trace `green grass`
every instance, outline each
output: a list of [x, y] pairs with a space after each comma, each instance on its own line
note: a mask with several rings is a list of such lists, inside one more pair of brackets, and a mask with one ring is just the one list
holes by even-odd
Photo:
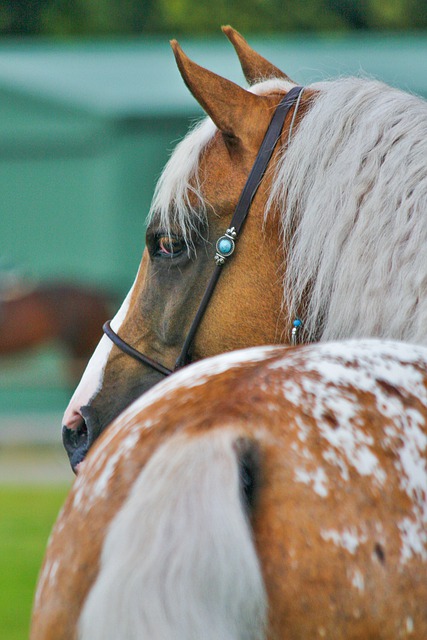
[[36, 582], [45, 551], [47, 540], [56, 517], [70, 487], [12, 487], [0, 486], [0, 640], [27, 640], [32, 604]]

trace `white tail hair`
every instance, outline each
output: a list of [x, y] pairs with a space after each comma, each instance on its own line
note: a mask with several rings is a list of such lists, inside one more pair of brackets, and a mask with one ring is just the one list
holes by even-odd
[[105, 540], [98, 577], [88, 596], [79, 622], [80, 640], [140, 640], [261, 640], [265, 638], [267, 609], [265, 589], [241, 494], [238, 457], [234, 446], [240, 434], [228, 429], [220, 429], [201, 436], [175, 436], [161, 446], [153, 455], [136, 480], [127, 500], [112, 522]]

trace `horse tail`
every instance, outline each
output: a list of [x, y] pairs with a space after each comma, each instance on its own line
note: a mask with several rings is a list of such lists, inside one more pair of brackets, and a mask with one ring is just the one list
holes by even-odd
[[252, 538], [250, 518], [257, 492], [259, 475], [259, 459], [257, 443], [226, 427], [200, 435], [177, 435], [161, 445], [148, 462], [135, 482], [127, 500], [110, 525], [103, 548], [98, 576], [88, 596], [79, 621], [79, 640], [130, 640], [146, 638], [153, 640], [219, 640], [261, 640], [265, 638], [267, 600], [259, 563]]

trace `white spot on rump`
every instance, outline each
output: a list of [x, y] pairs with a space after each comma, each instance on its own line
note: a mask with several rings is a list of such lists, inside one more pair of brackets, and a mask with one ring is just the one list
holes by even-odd
[[56, 575], [60, 564], [59, 560], [47, 561], [40, 576], [35, 597], [34, 605], [36, 608], [40, 606], [40, 601], [41, 595], [47, 586], [50, 588], [54, 588], [56, 581]]
[[319, 467], [318, 469], [310, 471], [306, 469], [296, 467], [294, 477], [297, 482], [303, 483], [312, 486], [315, 493], [321, 497], [327, 497], [329, 492], [328, 489], [328, 480], [325, 472], [323, 468]]
[[427, 561], [427, 531], [426, 524], [427, 520], [425, 512], [422, 517], [417, 517], [413, 520], [407, 517], [402, 520], [398, 525], [398, 527], [401, 533], [401, 542], [402, 546], [401, 553], [401, 560], [403, 564], [409, 560], [415, 555], [419, 555], [423, 561]]
[[92, 486], [91, 493], [91, 497], [92, 501], [96, 501], [98, 497], [104, 496], [107, 490], [109, 482], [117, 466], [119, 460], [133, 449], [139, 438], [139, 433], [134, 432], [130, 434], [121, 442], [114, 453], [109, 456], [107, 461], [103, 468], [102, 472]]
[[351, 581], [352, 586], [356, 589], [361, 593], [363, 593], [365, 589], [365, 582], [364, 577], [360, 570], [359, 569], [355, 569], [353, 573], [353, 575]]
[[408, 616], [406, 619], [406, 632], [409, 634], [413, 633], [414, 629], [414, 623], [412, 618]]
[[324, 541], [331, 541], [337, 546], [341, 547], [353, 555], [355, 554], [360, 544], [362, 544], [366, 542], [368, 538], [366, 534], [358, 531], [356, 527], [345, 528], [341, 531], [330, 529], [327, 530], [323, 529], [319, 532]]

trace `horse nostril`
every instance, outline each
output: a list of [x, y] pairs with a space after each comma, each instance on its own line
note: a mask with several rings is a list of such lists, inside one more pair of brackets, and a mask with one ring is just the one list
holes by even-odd
[[77, 466], [84, 458], [88, 449], [88, 430], [85, 422], [82, 417], [81, 422], [72, 428], [70, 428], [64, 425], [62, 429], [62, 439], [64, 447], [68, 455], [72, 469], [76, 473]]
[[83, 420], [81, 424], [75, 428], [67, 428], [65, 425], [63, 428], [63, 439], [64, 445], [67, 451], [69, 450], [74, 451], [87, 443], [88, 433], [87, 426]]
[[64, 425], [62, 431], [62, 438], [64, 447], [68, 455], [73, 470], [76, 474], [77, 465], [83, 461], [89, 449], [100, 433], [100, 427], [96, 411], [90, 406], [84, 406], [80, 408], [80, 420], [75, 422], [72, 427]]

